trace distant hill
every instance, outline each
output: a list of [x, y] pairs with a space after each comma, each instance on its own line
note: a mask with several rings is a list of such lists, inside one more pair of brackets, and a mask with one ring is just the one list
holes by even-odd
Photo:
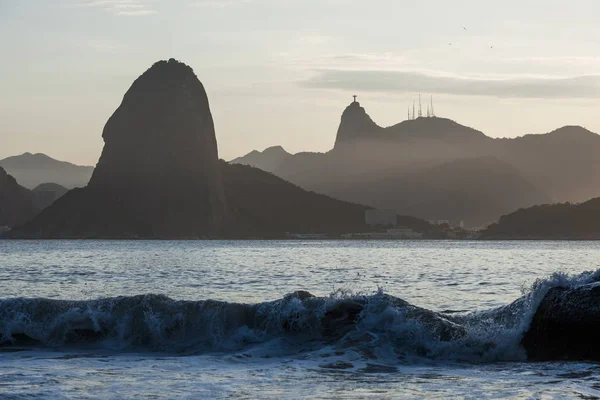
[[82, 187], [87, 184], [93, 172], [94, 168], [90, 166], [80, 166], [65, 162], [56, 160], [44, 154], [39, 153], [35, 154], [25, 153], [21, 155], [10, 157], [0, 160], [0, 167], [2, 167], [9, 173], [22, 185], [30, 189], [47, 182], [54, 182], [67, 188]]
[[27, 221], [35, 215], [39, 210], [36, 204], [35, 195], [29, 190], [19, 185], [16, 180], [0, 166], [0, 228], [6, 226], [10, 228], [23, 223]]
[[554, 202], [582, 202], [594, 197], [600, 196], [600, 185], [598, 185], [598, 177], [600, 173], [600, 135], [578, 126], [566, 126], [546, 134], [527, 135], [513, 139], [498, 139], [494, 141], [496, 153], [504, 160], [510, 163], [521, 172], [526, 179], [546, 192]]
[[375, 141], [398, 142], [405, 142], [413, 140], [440, 140], [449, 144], [472, 143], [476, 141], [483, 142], [490, 139], [481, 132], [459, 124], [449, 119], [443, 118], [427, 118], [421, 117], [411, 120], [407, 120], [386, 128], [381, 127], [374, 122], [359, 102], [353, 102], [343, 112], [337, 133], [334, 149], [358, 143], [362, 144]]
[[36, 200], [36, 204], [39, 209], [43, 209], [51, 205], [55, 201], [61, 197], [68, 192], [68, 189], [62, 186], [55, 183], [44, 183], [39, 185], [35, 188], [32, 191], [35, 196]]
[[483, 239], [576, 239], [581, 240], [590, 239], [599, 240], [600, 236], [600, 198], [595, 198], [586, 202], [579, 204], [566, 203], [541, 205], [519, 210], [510, 214], [502, 216], [497, 224], [493, 224], [481, 234]]
[[253, 167], [241, 165], [234, 165], [222, 162], [221, 169], [227, 202], [231, 210], [236, 217], [237, 224], [245, 230], [239, 233], [246, 235], [259, 232], [263, 235], [272, 236], [281, 236], [281, 232], [308, 233], [342, 233], [356, 231], [358, 226], [361, 230], [367, 230], [364, 224], [367, 207], [334, 199], [325, 195], [307, 191], [274, 175]]
[[237, 158], [231, 161], [232, 164], [237, 164], [246, 165], [259, 168], [265, 171], [272, 171], [277, 169], [291, 154], [286, 151], [280, 146], [276, 146], [265, 149], [261, 152], [255, 150], [242, 157]]
[[138, 238], [151, 239], [283, 237], [286, 232], [305, 233], [359, 232], [368, 229], [363, 218], [368, 207], [337, 200], [304, 190], [269, 173], [252, 167], [219, 162], [213, 121], [205, 89], [189, 66], [172, 59], [157, 62], [135, 81], [125, 95], [121, 104], [106, 123], [103, 133], [105, 146], [88, 186], [71, 190], [31, 220], [9, 232], [10, 238]]
[[[494, 222], [502, 215], [516, 209], [550, 202], [581, 201], [600, 196], [600, 185], [596, 185], [600, 172], [600, 136], [581, 127], [565, 127], [547, 134], [525, 136], [514, 139], [493, 139], [478, 131], [445, 118], [420, 118], [407, 120], [386, 128], [377, 125], [358, 102], [352, 102], [342, 113], [334, 148], [327, 153], [302, 153], [284, 156], [276, 163], [265, 162], [261, 153], [253, 153], [252, 164], [307, 189], [342, 199], [378, 207], [392, 208], [401, 214], [413, 215], [430, 220], [464, 221], [469, 227], [482, 227]], [[231, 162], [244, 162], [247, 158], [241, 157]]]
[[399, 213], [429, 220], [447, 220], [456, 225], [463, 221], [468, 221], [471, 226], [485, 226], [499, 216], [524, 206], [529, 206], [550, 201], [549, 197], [523, 178], [513, 166], [493, 157], [479, 157], [454, 160], [438, 165], [411, 170], [387, 171], [369, 179], [356, 178], [351, 182], [340, 184], [329, 182], [320, 183], [314, 190], [334, 196], [363, 204], [368, 204], [381, 209], [394, 209]]

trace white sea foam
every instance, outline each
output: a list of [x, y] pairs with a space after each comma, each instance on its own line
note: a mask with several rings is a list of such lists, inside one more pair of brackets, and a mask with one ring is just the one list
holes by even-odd
[[276, 342], [278, 348], [261, 350], [273, 356], [302, 352], [309, 348], [322, 356], [324, 347], [338, 354], [350, 353], [389, 364], [440, 360], [447, 361], [488, 362], [525, 360], [525, 353], [519, 344], [541, 300], [551, 288], [589, 284], [600, 279], [599, 271], [575, 275], [557, 273], [546, 279], [537, 280], [523, 296], [511, 304], [489, 310], [457, 314], [441, 314], [413, 306], [401, 299], [387, 295], [381, 290], [371, 295], [355, 294], [345, 291], [335, 291], [330, 297], [317, 298], [301, 292], [288, 295], [280, 300], [255, 304], [245, 304], [214, 301], [177, 301], [161, 295], [149, 295], [81, 301], [18, 298], [0, 300], [0, 340], [4, 345], [64, 348], [106, 348], [117, 351], [138, 350], [190, 354], [239, 352], [254, 346], [271, 346]]

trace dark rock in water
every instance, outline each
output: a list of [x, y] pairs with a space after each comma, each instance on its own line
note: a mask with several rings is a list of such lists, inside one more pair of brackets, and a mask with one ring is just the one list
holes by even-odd
[[600, 333], [600, 281], [573, 288], [554, 288], [549, 291], [540, 304], [534, 316], [529, 329], [523, 338], [521, 344], [526, 350], [528, 359], [532, 361], [579, 360], [600, 361], [600, 342], [598, 338]]
[[343, 300], [338, 303], [327, 311], [321, 321], [323, 336], [330, 340], [336, 340], [347, 334], [355, 325], [359, 318], [360, 314], [364, 308], [365, 305], [353, 300]]
[[0, 166], [0, 234], [2, 234], [3, 227], [12, 227], [25, 222], [37, 214], [39, 208], [36, 203], [35, 195], [29, 190], [19, 185], [16, 180]]

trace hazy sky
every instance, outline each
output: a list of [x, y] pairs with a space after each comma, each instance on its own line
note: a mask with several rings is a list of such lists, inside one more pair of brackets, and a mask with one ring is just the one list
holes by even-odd
[[426, 96], [433, 94], [437, 114], [481, 130], [491, 136], [513, 136], [545, 132], [574, 123], [600, 133], [600, 1], [596, 0], [426, 0], [168, 0], [0, 0], [0, 158], [29, 151], [46, 153], [54, 157], [81, 164], [96, 164], [103, 144], [101, 134], [105, 122], [120, 103], [131, 83], [155, 61], [173, 57], [191, 65], [207, 90], [216, 126], [220, 157], [227, 159], [280, 143], [289, 151], [326, 151], [332, 147], [341, 114], [355, 93], [372, 118], [383, 127], [402, 121], [419, 92]]

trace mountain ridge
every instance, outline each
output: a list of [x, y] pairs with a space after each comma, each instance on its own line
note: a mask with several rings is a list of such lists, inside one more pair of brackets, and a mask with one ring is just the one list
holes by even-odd
[[502, 216], [497, 223], [489, 226], [482, 234], [482, 239], [503, 240], [509, 239], [514, 240], [530, 239], [541, 240], [547, 239], [592, 240], [600, 240], [600, 226], [596, 223], [600, 218], [600, 198], [594, 198], [583, 203], [576, 204], [570, 203], [544, 204], [520, 209]]
[[[402, 214], [410, 214], [411, 209], [386, 201], [385, 187], [373, 187], [372, 182], [386, 180], [396, 177], [396, 186], [404, 184], [402, 176], [446, 165], [452, 168], [458, 165], [453, 161], [491, 157], [498, 159], [504, 177], [512, 176], [511, 181], [501, 181], [506, 188], [523, 186], [527, 188], [524, 194], [515, 193], [517, 201], [514, 205], [518, 208], [530, 206], [533, 198], [538, 203], [561, 201], [582, 201], [600, 195], [600, 187], [595, 186], [595, 178], [600, 172], [600, 136], [580, 126], [565, 126], [545, 134], [527, 135], [515, 138], [492, 138], [480, 131], [460, 124], [450, 119], [435, 117], [420, 117], [383, 128], [372, 120], [363, 106], [356, 102], [346, 107], [343, 111], [334, 146], [330, 151], [306, 157], [305, 153], [287, 155], [276, 164], [264, 162], [260, 153], [253, 153], [251, 164], [293, 182], [308, 190], [313, 190], [346, 200], [357, 201], [373, 206], [384, 204]], [[465, 216], [471, 227], [491, 224], [503, 214], [491, 212], [485, 217]], [[420, 218], [435, 219], [439, 210], [432, 208], [419, 214]], [[412, 194], [422, 186], [414, 182], [412, 186], [403, 187], [406, 193]], [[450, 206], [444, 219], [455, 220], [464, 219], [450, 212]], [[369, 193], [375, 197], [370, 201], [361, 200], [360, 193]], [[248, 163], [248, 158], [243, 156], [230, 161], [234, 163]], [[448, 179], [457, 179], [453, 171], [447, 171]], [[420, 202], [430, 202], [424, 191]], [[424, 180], [440, 180], [435, 178], [422, 175]], [[496, 190], [493, 186], [494, 182], [489, 182], [489, 188]], [[468, 197], [456, 201], [469, 202]], [[498, 194], [504, 190], [499, 186]]]
[[0, 167], [2, 167], [9, 173], [22, 185], [30, 189], [34, 189], [38, 185], [49, 182], [54, 182], [68, 188], [85, 186], [91, 177], [94, 167], [88, 166], [78, 165], [68, 162], [55, 159], [43, 153], [34, 153], [26, 152], [20, 155], [6, 157], [0, 161]]
[[[7, 236], [11, 238], [112, 238], [167, 239], [275, 237], [283, 237], [286, 232], [308, 232], [312, 233], [353, 232], [367, 230], [363, 215], [369, 207], [342, 201], [320, 194], [307, 191], [274, 175], [255, 168], [228, 164], [219, 160], [214, 124], [206, 91], [190, 67], [174, 59], [156, 63], [135, 80], [106, 124], [102, 134], [105, 144], [99, 161], [87, 186], [71, 190], [30, 221], [10, 231]], [[273, 149], [266, 153], [281, 153], [282, 149]]]

